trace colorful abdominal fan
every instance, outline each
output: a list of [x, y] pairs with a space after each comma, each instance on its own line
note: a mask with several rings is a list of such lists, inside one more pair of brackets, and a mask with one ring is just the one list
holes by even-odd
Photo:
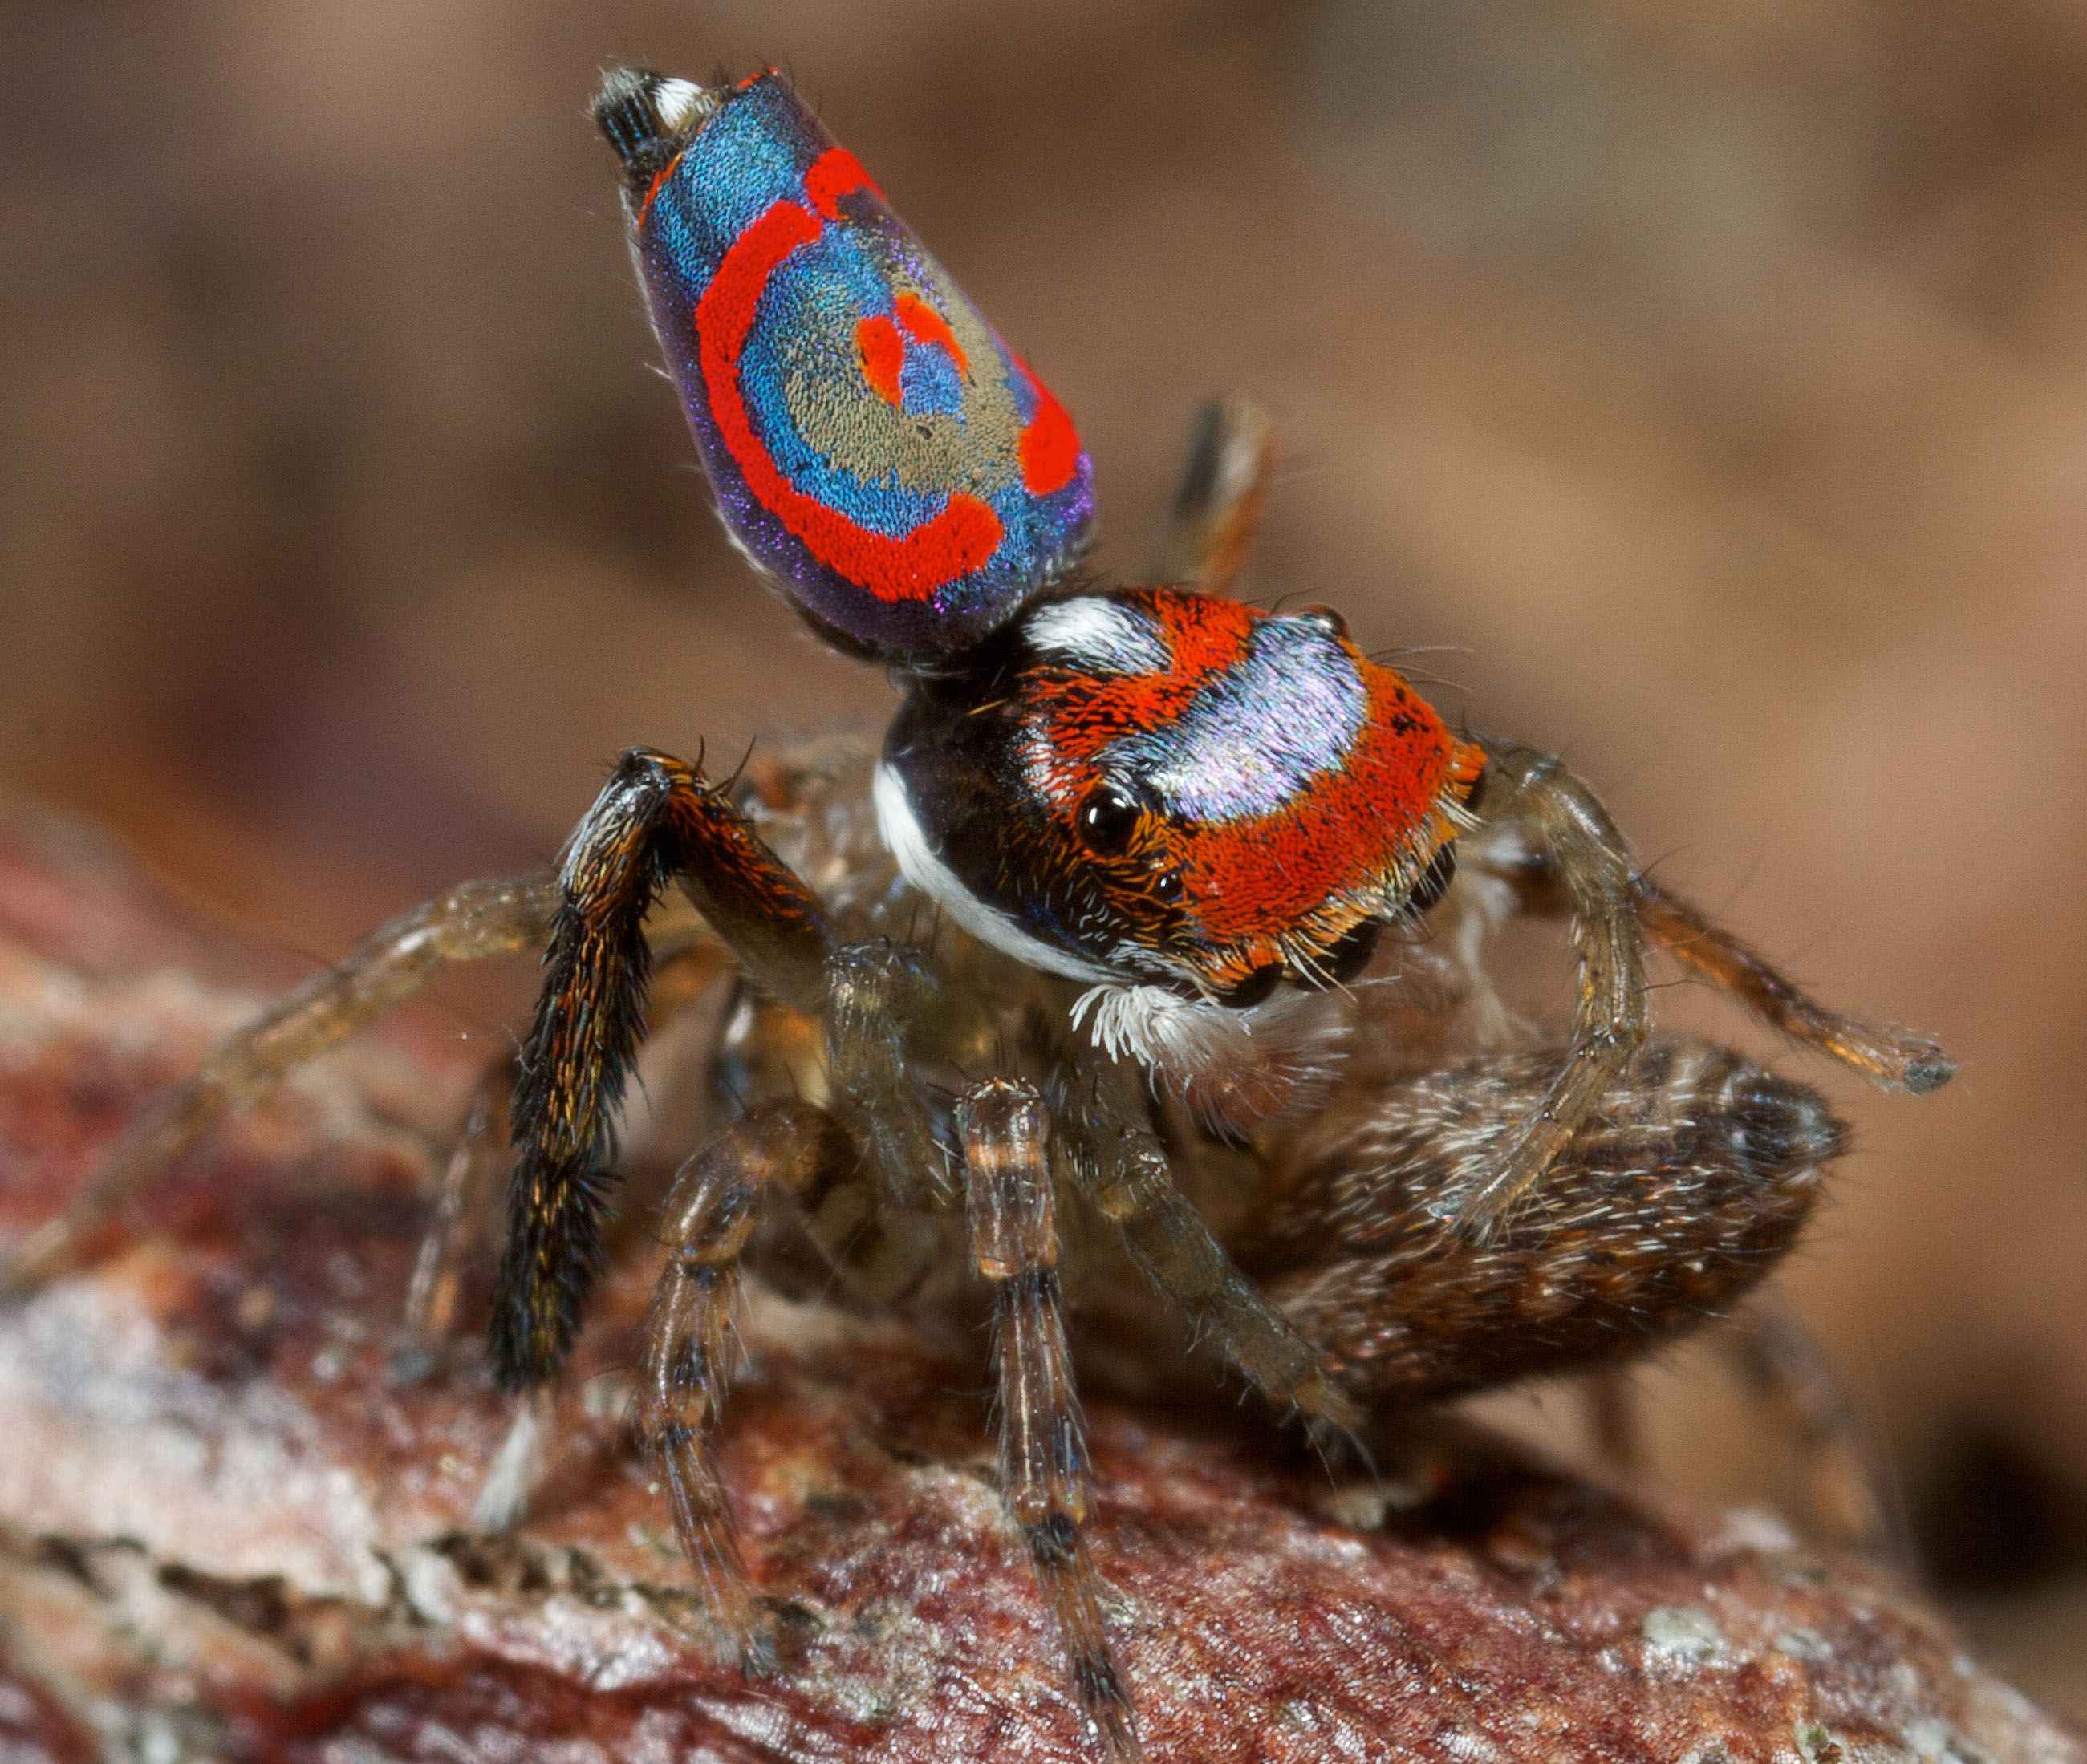
[[991, 633], [1078, 559], [1089, 539], [1095, 509], [1091, 466], [1067, 413], [896, 215], [852, 155], [836, 146], [783, 77], [768, 70], [730, 88], [707, 89], [641, 72], [611, 74], [595, 107], [600, 124], [625, 161], [632, 245], [655, 327], [726, 522], [736, 542], [816, 624], [847, 648], [905, 663], [958, 653]]

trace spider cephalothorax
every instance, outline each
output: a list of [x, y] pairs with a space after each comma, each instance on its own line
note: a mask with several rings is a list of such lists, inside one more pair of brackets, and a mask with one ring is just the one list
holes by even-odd
[[1285, 978], [1316, 986], [1350, 980], [1367, 961], [1378, 925], [1439, 895], [1483, 756], [1453, 736], [1398, 675], [1361, 654], [1337, 616], [1317, 610], [1274, 616], [1231, 600], [1168, 587], [1047, 600], [1033, 606], [962, 668], [918, 681], [889, 735], [878, 798], [887, 837], [913, 882], [959, 914], [968, 927], [1041, 966], [1100, 986], [1158, 985], [1236, 1008], [1260, 1003]]
[[[861, 1297], [911, 1298], [954, 1262], [992, 1292], [1004, 1497], [1051, 1606], [1075, 1700], [1112, 1761], [1137, 1757], [1137, 1721], [1085, 1540], [1093, 1492], [1061, 1311], [1060, 1216], [1079, 1213], [1271, 1407], [1327, 1439], [1365, 1431], [1376, 1410], [1539, 1372], [1600, 1366], [1688, 1329], [1743, 1297], [1795, 1237], [1843, 1137], [1820, 1099], [1728, 1051], [1652, 1033], [1644, 994], [1649, 946], [1734, 993], [1767, 1021], [1899, 1092], [1932, 1090], [1953, 1069], [1933, 1043], [1829, 1012], [1707, 917], [1640, 875], [1599, 800], [1551, 757], [1506, 742], [1462, 739], [1325, 610], [1266, 613], [1228, 599], [1267, 477], [1266, 427], [1240, 406], [1220, 407], [1194, 453], [1172, 529], [1172, 585], [1075, 592], [1063, 582], [1093, 522], [1092, 475], [1069, 415], [894, 215], [876, 185], [772, 72], [721, 89], [621, 71], [607, 77], [595, 113], [621, 160], [632, 256], [726, 526], [745, 552], [831, 642], [892, 665], [907, 696], [877, 762], [751, 771], [721, 786], [670, 754], [632, 749], [574, 833], [555, 876], [467, 886], [396, 922], [211, 1055], [203, 1071], [136, 1125], [81, 1207], [31, 1239], [11, 1277], [43, 1277], [206, 1122], [411, 991], [437, 963], [543, 948], [544, 989], [512, 1080], [514, 1164], [491, 1340], [500, 1382], [531, 1398], [480, 1511], [510, 1517], [528, 1483], [530, 1425], [581, 1327], [614, 1184], [617, 1117], [659, 965], [676, 970], [655, 1011], [713, 979], [729, 991], [708, 1069], [743, 1110], [681, 1170], [660, 1219], [668, 1257], [644, 1340], [635, 1422], [719, 1628], [758, 1666], [767, 1624], [739, 1553], [713, 1447], [732, 1369], [732, 1310], [763, 1208], [790, 1214], [832, 1276]], [[1490, 924], [1516, 909], [1568, 915], [1580, 974], [1570, 1032], [1539, 1044], [1493, 999], [1475, 954]], [[1440, 904], [1455, 935], [1376, 952], [1378, 930]], [[662, 950], [651, 908], [675, 882], [705, 927]]]

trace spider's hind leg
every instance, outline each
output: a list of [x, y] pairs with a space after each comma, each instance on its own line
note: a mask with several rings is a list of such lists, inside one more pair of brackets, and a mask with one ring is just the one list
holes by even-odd
[[1157, 580], [1191, 586], [1212, 595], [1231, 594], [1238, 584], [1260, 522], [1274, 455], [1273, 423], [1265, 411], [1248, 398], [1236, 394], [1213, 401], [1199, 411], [1191, 437], [1190, 450], [1160, 549]]
[[1788, 1439], [1803, 1474], [1803, 1508], [1812, 1531], [1828, 1541], [1876, 1556], [1889, 1556], [1900, 1542], [1883, 1495], [1872, 1446], [1842, 1385], [1816, 1341], [1794, 1316], [1771, 1300], [1756, 1300], [1717, 1334], [1716, 1344], [1734, 1369], [1751, 1398], [1769, 1413]]
[[32, 1232], [0, 1269], [0, 1295], [28, 1293], [61, 1274], [76, 1262], [127, 1201], [225, 1114], [258, 1101], [280, 1080], [416, 992], [445, 965], [484, 960], [539, 946], [550, 927], [559, 900], [556, 881], [548, 875], [467, 883], [394, 919], [361, 940], [346, 957], [285, 995], [257, 1020], [219, 1042], [195, 1073], [162, 1094], [117, 1140], [70, 1210]]

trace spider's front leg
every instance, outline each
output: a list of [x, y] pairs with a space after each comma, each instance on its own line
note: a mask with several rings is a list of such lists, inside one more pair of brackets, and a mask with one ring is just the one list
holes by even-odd
[[1517, 747], [1492, 745], [1479, 791], [1480, 812], [1488, 820], [1511, 819], [1527, 824], [1549, 861], [1551, 873], [1568, 898], [1579, 960], [1578, 995], [1571, 1048], [1539, 1106], [1520, 1127], [1493, 1171], [1462, 1199], [1462, 1217], [1467, 1228], [1482, 1238], [1496, 1229], [1530, 1192], [1637, 1055], [1648, 1031], [1642, 945], [1636, 918], [1633, 870], [1628, 846], [1598, 799], [1553, 757]]
[[1092, 1477], [1064, 1329], [1045, 1112], [1035, 1092], [1025, 1084], [991, 1080], [971, 1089], [958, 1104], [956, 1124], [964, 1156], [971, 1254], [994, 1292], [994, 1340], [1003, 1502], [1020, 1530], [1052, 1610], [1078, 1702], [1112, 1762], [1142, 1757], [1131, 1701], [1108, 1643], [1099, 1596], [1102, 1583], [1086, 1550], [1082, 1529], [1090, 1511]]
[[1553, 756], [1505, 743], [1483, 743], [1487, 763], [1475, 804], [1492, 837], [1465, 842], [1534, 903], [1562, 897], [1580, 958], [1573, 1043], [1544, 1096], [1504, 1151], [1496, 1169], [1463, 1201], [1463, 1225], [1481, 1238], [1499, 1229], [1630, 1068], [1649, 1032], [1643, 954], [1646, 940], [1731, 992], [1769, 1024], [1838, 1059], [1886, 1089], [1919, 1095], [1940, 1087], [1955, 1068], [1932, 1039], [1868, 1025], [1821, 1005], [1702, 912], [1637, 873], [1627, 842], [1593, 791]]
[[1199, 1339], [1211, 1340], [1249, 1384], [1283, 1412], [1298, 1413], [1320, 1442], [1358, 1438], [1364, 1411], [1334, 1380], [1314, 1335], [1277, 1306], [1241, 1269], [1176, 1182], [1169, 1154], [1146, 1120], [1142, 1074], [1129, 1063], [1089, 1057], [1090, 1077], [1071, 1114], [1080, 1138], [1069, 1149], [1073, 1174], [1097, 1210], [1119, 1233], [1131, 1257], [1154, 1286], [1178, 1307]]
[[855, 1144], [837, 1120], [807, 1104], [787, 1100], [765, 1106], [728, 1127], [678, 1175], [662, 1213], [662, 1234], [671, 1252], [647, 1320], [637, 1411], [638, 1438], [665, 1481], [681, 1549], [710, 1611], [736, 1648], [745, 1669], [758, 1672], [772, 1664], [766, 1638], [756, 1628], [753, 1595], [711, 1447], [733, 1370], [732, 1318], [740, 1285], [739, 1266], [766, 1193], [778, 1190], [815, 1215], [827, 1191], [851, 1180], [857, 1162]]

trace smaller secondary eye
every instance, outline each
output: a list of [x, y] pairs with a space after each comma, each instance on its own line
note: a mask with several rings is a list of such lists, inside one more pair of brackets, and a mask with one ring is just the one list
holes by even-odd
[[1171, 869], [1162, 871], [1154, 877], [1151, 885], [1153, 894], [1163, 903], [1171, 905], [1180, 898], [1184, 889], [1181, 872]]
[[1113, 786], [1104, 784], [1095, 788], [1082, 801], [1076, 812], [1076, 823], [1080, 838], [1091, 852], [1103, 857], [1118, 854], [1126, 849], [1137, 827], [1141, 809], [1133, 799]]
[[1312, 605], [1300, 609], [1294, 616], [1304, 622], [1310, 624], [1336, 638], [1345, 640], [1350, 636], [1349, 628], [1344, 616], [1334, 608], [1322, 605]]

